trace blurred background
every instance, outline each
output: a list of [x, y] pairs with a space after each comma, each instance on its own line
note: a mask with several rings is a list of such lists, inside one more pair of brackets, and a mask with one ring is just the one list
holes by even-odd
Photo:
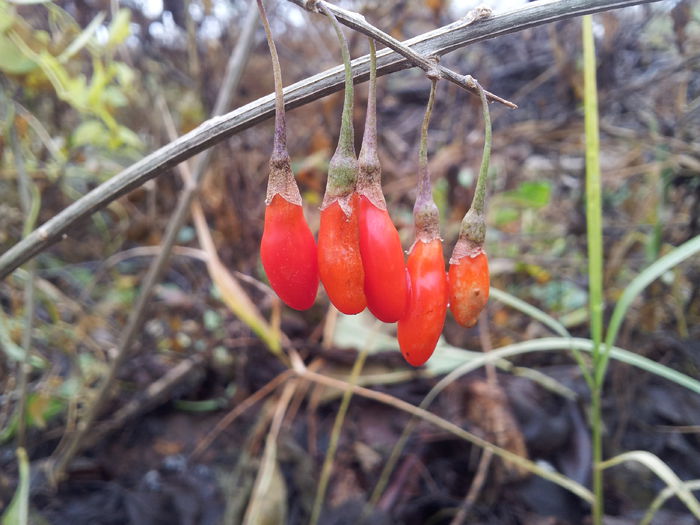
[[[240, 37], [250, 3], [240, 0], [81, 0], [29, 5], [0, 2], [0, 253], [81, 196], [171, 140], [169, 121], [179, 137], [210, 117], [230, 55]], [[52, 491], [46, 481], [33, 482], [31, 505], [34, 523], [146, 524], [239, 523], [249, 505], [276, 395], [224, 426], [224, 416], [286, 369], [284, 365], [227, 306], [226, 291], [214, 285], [191, 221], [178, 232], [177, 246], [91, 440], [71, 464], [64, 482]], [[443, 56], [442, 65], [477, 78], [490, 91], [518, 104], [517, 110], [491, 105], [494, 133], [486, 246], [494, 285], [556, 317], [573, 335], [588, 337], [585, 195], [580, 19], [572, 19], [484, 41]], [[35, 289], [26, 404], [26, 449], [35, 467], [66, 443], [102, 379], [184, 183], [175, 169], [129, 193], [72, 230], [70, 236], [0, 283], [0, 515], [17, 489], [18, 471], [14, 450], [18, 432], [19, 364], [25, 354], [26, 282], [32, 277]], [[595, 15], [601, 138], [606, 299], [611, 305], [635, 275], [670, 249], [700, 233], [700, 6], [696, 1], [667, 1]], [[390, 325], [376, 335], [370, 318], [334, 316], [323, 291], [307, 313], [281, 307], [267, 287], [258, 252], [273, 128], [269, 120], [216, 144], [199, 197], [219, 258], [266, 317], [277, 323], [306, 360], [328, 375], [346, 378], [359, 349], [374, 341], [364, 374], [377, 374], [374, 387], [416, 404], [452, 365], [438, 350], [427, 369], [415, 372], [400, 358]], [[591, 452], [586, 419], [588, 388], [567, 352], [524, 354], [498, 373], [497, 389], [477, 370], [452, 384], [430, 409], [458, 425], [587, 485]], [[370, 522], [449, 524], [471, 486], [479, 490], [469, 509], [469, 524], [582, 524], [588, 507], [563, 489], [496, 460], [475, 486], [481, 450], [423, 422], [409, 440]], [[606, 456], [638, 448], [658, 454], [683, 479], [700, 478], [700, 398], [677, 385], [616, 362], [611, 368], [604, 403]], [[700, 262], [696, 257], [663, 276], [633, 305], [617, 344], [697, 378], [700, 374]], [[339, 401], [337, 392], [307, 385], [295, 393], [279, 434], [274, 490], [266, 494], [267, 523], [307, 523]], [[428, 155], [448, 258], [471, 198], [482, 154], [483, 124], [479, 100], [449, 82], [441, 82], [430, 128]], [[379, 148], [386, 200], [406, 250], [412, 243], [418, 140], [431, 82], [413, 68], [378, 79]], [[320, 523], [354, 523], [409, 415], [355, 396], [343, 429]], [[289, 148], [311, 228], [316, 232], [328, 161], [338, 140], [342, 92], [287, 112]], [[329, 22], [286, 1], [266, 2], [286, 86], [340, 64], [340, 50]], [[463, 17], [477, 3], [440, 0], [382, 2], [369, 0], [339, 3], [402, 41]], [[493, 299], [484, 322], [466, 331], [447, 316], [443, 344], [476, 352], [549, 335], [545, 326]], [[618, 524], [636, 523], [664, 484], [648, 471], [623, 466], [606, 472], [606, 511]], [[273, 92], [271, 62], [259, 21], [232, 109]], [[683, 505], [671, 500], [653, 523], [694, 523]], [[354, 122], [358, 151], [364, 123], [366, 85], [356, 87]], [[369, 53], [366, 37], [346, 29], [353, 58]], [[495, 11], [517, 7], [519, 2], [491, 2]]]

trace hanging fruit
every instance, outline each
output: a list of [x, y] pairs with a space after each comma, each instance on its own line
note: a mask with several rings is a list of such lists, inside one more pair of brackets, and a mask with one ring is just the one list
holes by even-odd
[[381, 187], [381, 171], [377, 151], [376, 106], [376, 53], [374, 41], [370, 39], [370, 55], [371, 59], [368, 101], [364, 134], [359, 159], [359, 171], [357, 183], [357, 193], [359, 197], [359, 232], [360, 250], [364, 271], [364, 291], [369, 309], [379, 320], [389, 323], [396, 322], [405, 315], [408, 302], [408, 283], [403, 251], [398, 233], [389, 215]]
[[304, 217], [301, 196], [293, 174], [286, 144], [286, 128], [281, 73], [278, 56], [262, 1], [258, 0], [258, 6], [265, 30], [272, 60], [276, 99], [275, 130], [272, 155], [269, 163], [270, 169], [268, 181], [264, 227], [260, 250], [262, 263], [272, 288], [287, 305], [298, 310], [310, 309], [315, 299], [319, 280], [315, 240]]
[[355, 193], [358, 165], [354, 143], [354, 132], [352, 119], [353, 109], [353, 83], [348, 44], [335, 17], [330, 10], [325, 10], [337, 34], [341, 47], [345, 70], [345, 92], [340, 135], [337, 148], [329, 164], [327, 185], [321, 209], [318, 242], [318, 266], [321, 280], [332, 304], [341, 312], [347, 314], [356, 314], [364, 310], [367, 305], [364, 290], [365, 277], [360, 251], [358, 221], [358, 197]]
[[459, 236], [450, 260], [449, 279], [449, 293], [450, 309], [457, 322], [462, 326], [471, 327], [475, 325], [481, 312], [488, 302], [490, 281], [487, 256], [483, 248], [486, 229], [484, 211], [486, 189], [492, 137], [491, 123], [488, 104], [483, 88], [477, 83], [482, 105], [485, 124], [485, 137], [482, 161], [472, 204], [462, 221]]
[[439, 211], [433, 199], [431, 183], [427, 162], [427, 134], [435, 96], [437, 79], [432, 79], [430, 95], [422, 127], [419, 156], [418, 193], [414, 208], [415, 232], [416, 239], [409, 252], [407, 265], [410, 284], [407, 313], [398, 321], [398, 340], [402, 354], [408, 363], [414, 366], [419, 366], [425, 363], [433, 354], [443, 328], [447, 310], [448, 292], [448, 285], [443, 252], [442, 241], [439, 235]]

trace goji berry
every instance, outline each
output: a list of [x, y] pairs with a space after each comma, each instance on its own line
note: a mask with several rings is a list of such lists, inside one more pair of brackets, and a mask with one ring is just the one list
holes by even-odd
[[265, 30], [273, 65], [273, 73], [276, 97], [275, 130], [268, 182], [264, 228], [261, 244], [261, 259], [271, 286], [283, 301], [291, 307], [300, 310], [308, 309], [313, 303], [316, 295], [319, 280], [315, 240], [304, 218], [301, 196], [291, 169], [291, 164], [286, 144], [286, 131], [281, 74], [278, 57], [262, 1], [258, 0], [258, 5]]
[[359, 246], [357, 196], [353, 195], [351, 202], [351, 213], [348, 217], [337, 200], [321, 211], [321, 218], [318, 239], [318, 264], [321, 281], [331, 301], [338, 310], [345, 314], [356, 314], [364, 310], [366, 306], [366, 300], [364, 290], [364, 282], [365, 276]]
[[336, 21], [330, 16], [340, 41], [345, 69], [345, 93], [340, 134], [337, 148], [329, 164], [327, 185], [321, 210], [318, 244], [318, 264], [321, 280], [331, 301], [340, 312], [347, 314], [355, 314], [364, 310], [366, 303], [363, 287], [364, 283], [364, 274], [359, 243], [357, 196], [354, 192], [357, 178], [358, 166], [354, 144], [354, 132], [352, 119], [353, 107], [353, 82], [348, 45]]
[[456, 321], [462, 326], [471, 327], [475, 325], [481, 312], [488, 302], [490, 280], [487, 256], [483, 249], [478, 249], [474, 255], [466, 255], [450, 264], [449, 273], [449, 293], [450, 309]]
[[381, 187], [381, 168], [377, 152], [376, 95], [376, 59], [374, 42], [370, 39], [370, 77], [367, 109], [364, 134], [359, 159], [359, 173], [357, 181], [357, 192], [359, 196], [359, 230], [360, 250], [364, 271], [364, 290], [369, 310], [380, 320], [386, 322], [396, 322], [405, 314], [408, 300], [407, 276], [400, 239], [387, 210]]
[[316, 244], [312, 234], [305, 220], [302, 207], [288, 201], [277, 193], [266, 209], [264, 228], [261, 244], [261, 259], [272, 288], [287, 305], [298, 310], [305, 310], [312, 306], [316, 296], [319, 281], [316, 254]]
[[439, 212], [432, 196], [431, 182], [427, 159], [427, 137], [430, 118], [434, 104], [437, 80], [433, 79], [428, 103], [421, 131], [418, 178], [418, 193], [414, 209], [415, 232], [416, 240], [410, 251], [407, 264], [410, 286], [407, 313], [398, 321], [398, 339], [401, 352], [408, 363], [414, 366], [419, 366], [425, 363], [433, 353], [443, 328], [447, 309], [447, 290], [448, 286], [441, 240], [439, 234]]
[[416, 367], [425, 363], [433, 353], [443, 328], [447, 309], [447, 279], [441, 239], [435, 239], [429, 242], [417, 241], [408, 256], [407, 266], [410, 279], [409, 305], [405, 316], [398, 321], [398, 339], [401, 352], [408, 363]]
[[364, 290], [369, 310], [381, 321], [389, 323], [395, 322], [404, 316], [407, 307], [408, 293], [406, 270], [400, 239], [387, 210], [378, 208], [363, 195], [360, 199], [359, 226], [360, 246], [365, 277], [364, 282]]

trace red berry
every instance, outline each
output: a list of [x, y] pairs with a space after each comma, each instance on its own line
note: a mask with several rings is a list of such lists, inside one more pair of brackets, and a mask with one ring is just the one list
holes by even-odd
[[396, 322], [405, 315], [408, 301], [408, 290], [404, 257], [398, 232], [394, 226], [387, 210], [378, 208], [363, 195], [360, 199], [359, 212], [359, 226], [360, 248], [365, 275], [364, 288], [368, 308], [379, 320], [389, 323]]
[[276, 194], [266, 208], [264, 228], [261, 244], [261, 259], [272, 288], [287, 305], [298, 310], [304, 310], [311, 307], [316, 297], [319, 279], [315, 240], [305, 220], [302, 207], [287, 201], [280, 194]]
[[479, 247], [476, 253], [465, 255], [456, 261], [450, 263], [449, 276], [449, 293], [450, 309], [454, 317], [459, 324], [466, 327], [471, 327], [475, 325], [481, 312], [488, 302], [490, 281], [487, 254]]
[[427, 243], [419, 240], [414, 245], [408, 257], [407, 265], [410, 281], [409, 303], [406, 315], [398, 321], [398, 340], [403, 356], [409, 364], [416, 367], [423, 364], [431, 357], [442, 331], [447, 309], [448, 285], [441, 239], [435, 239]]
[[345, 314], [356, 314], [364, 310], [366, 306], [366, 301], [363, 287], [365, 278], [360, 251], [358, 224], [357, 194], [353, 194], [350, 202], [351, 212], [349, 218], [345, 213], [337, 200], [321, 211], [320, 226], [318, 237], [318, 266], [321, 280], [332, 303], [341, 312]]

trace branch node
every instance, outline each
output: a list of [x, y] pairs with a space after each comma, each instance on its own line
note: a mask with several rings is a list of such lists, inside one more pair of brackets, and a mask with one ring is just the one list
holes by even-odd
[[439, 57], [431, 56], [427, 59], [433, 64], [425, 73], [427, 78], [432, 81], [436, 81], [442, 79], [442, 75], [439, 68], [438, 69]]
[[469, 25], [475, 22], [491, 17], [493, 13], [493, 11], [490, 7], [486, 6], [479, 6], [470, 11], [463, 17], [460, 19], [461, 25]]
[[468, 74], [464, 75], [463, 79], [464, 83], [469, 89], [473, 89], [473, 90], [477, 89], [477, 84], [475, 78]]
[[312, 12], [320, 13], [320, 9], [318, 5], [318, 0], [302, 0], [303, 5], [302, 7], [306, 10]]

